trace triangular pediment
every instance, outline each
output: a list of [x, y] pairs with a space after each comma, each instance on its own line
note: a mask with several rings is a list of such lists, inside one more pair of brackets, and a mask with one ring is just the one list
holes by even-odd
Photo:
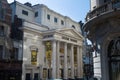
[[57, 31], [63, 35], [66, 35], [71, 37], [80, 38], [78, 39], [83, 39], [83, 36], [75, 30], [70, 28], [66, 28], [68, 29], [62, 29]]

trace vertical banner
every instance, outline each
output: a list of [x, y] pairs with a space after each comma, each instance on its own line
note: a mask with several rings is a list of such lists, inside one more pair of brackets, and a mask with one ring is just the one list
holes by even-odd
[[45, 45], [46, 47], [46, 57], [48, 61], [48, 65], [50, 66], [51, 64], [52, 52], [52, 46], [50, 41], [47, 41]]
[[32, 50], [31, 53], [31, 64], [33, 65], [37, 65], [37, 51], [36, 50]]

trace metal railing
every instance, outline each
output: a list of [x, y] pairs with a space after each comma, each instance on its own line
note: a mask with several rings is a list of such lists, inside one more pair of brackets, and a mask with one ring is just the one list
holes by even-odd
[[114, 2], [110, 1], [112, 2], [107, 2], [104, 4], [100, 6], [92, 11], [88, 12], [87, 16], [86, 17], [86, 21], [88, 21], [93, 18], [106, 12], [110, 11], [114, 9], [120, 8], [120, 1]]

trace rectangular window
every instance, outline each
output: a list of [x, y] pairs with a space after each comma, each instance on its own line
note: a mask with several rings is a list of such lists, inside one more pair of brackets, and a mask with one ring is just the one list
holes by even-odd
[[34, 73], [34, 80], [39, 80], [39, 78], [38, 73]]
[[18, 60], [18, 56], [19, 52], [18, 53], [19, 49], [18, 48], [14, 48], [14, 56], [16, 60]]
[[22, 10], [22, 14], [26, 15], [27, 17], [28, 15], [28, 11]]
[[4, 26], [0, 26], [0, 36], [3, 36], [4, 34]]
[[5, 18], [5, 9], [1, 8], [0, 9], [0, 19], [4, 20]]
[[61, 19], [61, 24], [64, 25], [64, 21], [62, 20]]
[[4, 46], [0, 45], [0, 59], [2, 59], [3, 51], [3, 47]]
[[38, 17], [38, 12], [35, 12], [35, 17]]
[[57, 18], [55, 16], [54, 21], [55, 22], [57, 23]]
[[19, 60], [18, 59], [18, 48], [15, 48], [14, 46], [13, 51], [11, 55], [11, 59]]
[[50, 15], [48, 13], [47, 18], [49, 21], [50, 19]]
[[26, 79], [24, 80], [31, 80], [31, 74], [30, 73], [26, 73]]

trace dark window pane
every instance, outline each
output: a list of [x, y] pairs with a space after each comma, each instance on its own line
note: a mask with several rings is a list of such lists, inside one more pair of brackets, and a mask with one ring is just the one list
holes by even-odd
[[26, 75], [26, 79], [24, 80], [31, 80], [31, 76], [30, 73], [27, 73]]
[[64, 25], [64, 21], [62, 20], [61, 19], [61, 24]]
[[0, 19], [4, 20], [5, 18], [5, 9], [1, 8], [0, 9]]
[[4, 26], [0, 26], [0, 36], [3, 36], [4, 34]]
[[75, 26], [73, 24], [72, 27], [73, 28], [75, 29]]
[[3, 47], [4, 46], [0, 45], [0, 59], [2, 59], [3, 51]]
[[38, 73], [35, 73], [34, 76], [34, 80], [38, 80]]
[[22, 10], [22, 14], [27, 15], [28, 17], [28, 12], [24, 10]]
[[38, 12], [35, 12], [35, 17], [38, 17]]
[[14, 48], [14, 53], [15, 54], [11, 55], [13, 59], [14, 59], [18, 60], [18, 56], [19, 52], [18, 54], [19, 49], [18, 48]]
[[50, 19], [50, 15], [48, 13], [47, 18], [49, 21]]
[[57, 23], [57, 18], [55, 16], [54, 21], [55, 22]]

